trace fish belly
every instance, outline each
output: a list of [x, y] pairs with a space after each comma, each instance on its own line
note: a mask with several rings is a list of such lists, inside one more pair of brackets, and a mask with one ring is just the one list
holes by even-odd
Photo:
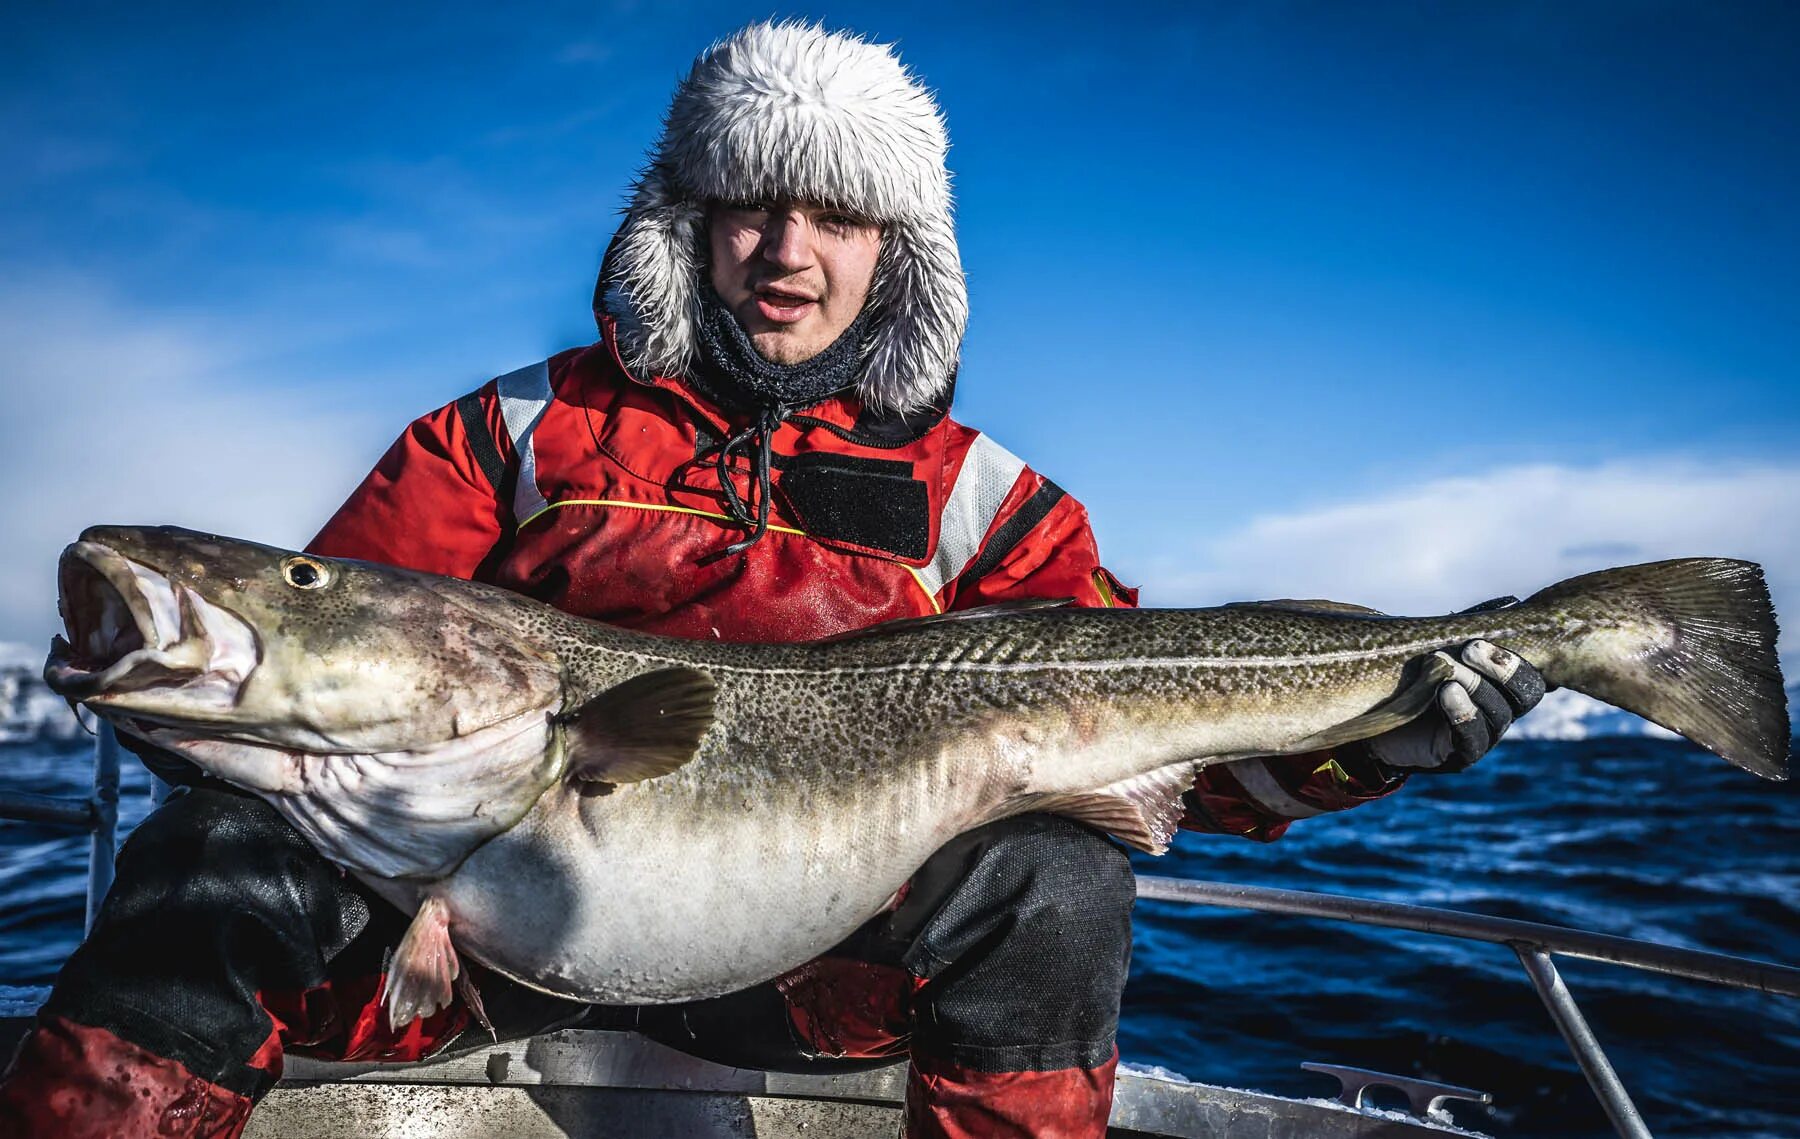
[[812, 810], [786, 795], [748, 805], [709, 803], [643, 784], [618, 788], [603, 809], [584, 811], [580, 793], [554, 789], [522, 823], [484, 845], [430, 892], [449, 902], [453, 938], [461, 950], [523, 984], [564, 998], [607, 1004], [673, 1003], [722, 995], [770, 979], [820, 954], [875, 915], [923, 861], [958, 832], [984, 821], [961, 810], [925, 811], [898, 802], [849, 804], [850, 814]]

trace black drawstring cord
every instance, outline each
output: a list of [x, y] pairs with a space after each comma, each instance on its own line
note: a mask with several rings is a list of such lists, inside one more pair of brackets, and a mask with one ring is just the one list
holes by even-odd
[[[764, 407], [750, 425], [724, 442], [715, 456], [715, 464], [730, 518], [750, 532], [745, 537], [716, 553], [701, 559], [703, 564], [743, 552], [760, 540], [767, 531], [772, 489], [772, 437], [789, 413], [789, 408], [777, 404]], [[751, 460], [752, 493], [755, 498], [754, 510], [736, 491], [729, 462], [730, 456], [741, 444], [752, 441], [755, 447]]]

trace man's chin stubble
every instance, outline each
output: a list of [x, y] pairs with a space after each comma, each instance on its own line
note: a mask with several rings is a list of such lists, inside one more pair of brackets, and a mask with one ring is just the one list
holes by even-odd
[[751, 344], [764, 359], [775, 365], [789, 366], [802, 363], [816, 355], [821, 349], [812, 348], [787, 336], [766, 333], [751, 337]]

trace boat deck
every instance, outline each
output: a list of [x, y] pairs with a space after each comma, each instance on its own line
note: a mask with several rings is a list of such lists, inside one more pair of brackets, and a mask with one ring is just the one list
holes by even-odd
[[[891, 1139], [899, 1133], [905, 1072], [904, 1062], [854, 1073], [803, 1075], [735, 1069], [696, 1059], [629, 1032], [568, 1030], [413, 1065], [337, 1064], [289, 1058], [286, 1076], [253, 1116], [244, 1139], [395, 1139], [445, 1135], [530, 1139]], [[1396, 1113], [1357, 1111], [1329, 1101], [1303, 1101], [1123, 1072], [1119, 1080], [1109, 1134], [1118, 1139], [1423, 1139], [1470, 1133], [1405, 1119]]]

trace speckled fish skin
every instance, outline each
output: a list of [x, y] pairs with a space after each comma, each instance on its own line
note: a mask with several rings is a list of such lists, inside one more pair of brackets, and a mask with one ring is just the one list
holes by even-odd
[[[1408, 619], [1279, 603], [1182, 610], [1037, 609], [790, 645], [723, 644], [644, 635], [579, 619], [496, 588], [353, 562], [329, 562], [329, 584], [304, 591], [283, 584], [289, 552], [177, 529], [91, 529], [64, 559], [65, 617], [75, 642], [96, 623], [76, 611], [97, 592], [70, 558], [117, 582], [116, 557], [164, 576], [255, 630], [260, 655], [229, 712], [185, 710], [153, 686], [83, 697], [113, 721], [265, 796], [323, 851], [410, 913], [429, 897], [446, 902], [455, 946], [518, 981], [561, 996], [604, 1003], [680, 1002], [742, 989], [818, 955], [874, 914], [930, 853], [956, 834], [1012, 812], [1054, 808], [1106, 825], [1108, 803], [1143, 822], [1134, 840], [1152, 849], [1167, 840], [1174, 796], [1203, 764], [1323, 747], [1403, 722], [1429, 705], [1441, 679], [1428, 655], [1481, 637], [1530, 659], [1552, 684], [1577, 688], [1654, 718], [1762, 776], [1782, 777], [1788, 731], [1767, 594], [1756, 566], [1717, 558], [1658, 563], [1573, 578], [1508, 609]], [[692, 668], [716, 683], [713, 721], [690, 761], [659, 777], [599, 787], [570, 777], [558, 718], [636, 676]], [[436, 780], [434, 755], [512, 790], [470, 803], [466, 776]], [[266, 722], [287, 707], [312, 716], [301, 728]], [[308, 694], [322, 685], [344, 694], [335, 713]], [[378, 690], [365, 707], [353, 697], [359, 682]], [[334, 764], [352, 772], [326, 780], [315, 773]]]

